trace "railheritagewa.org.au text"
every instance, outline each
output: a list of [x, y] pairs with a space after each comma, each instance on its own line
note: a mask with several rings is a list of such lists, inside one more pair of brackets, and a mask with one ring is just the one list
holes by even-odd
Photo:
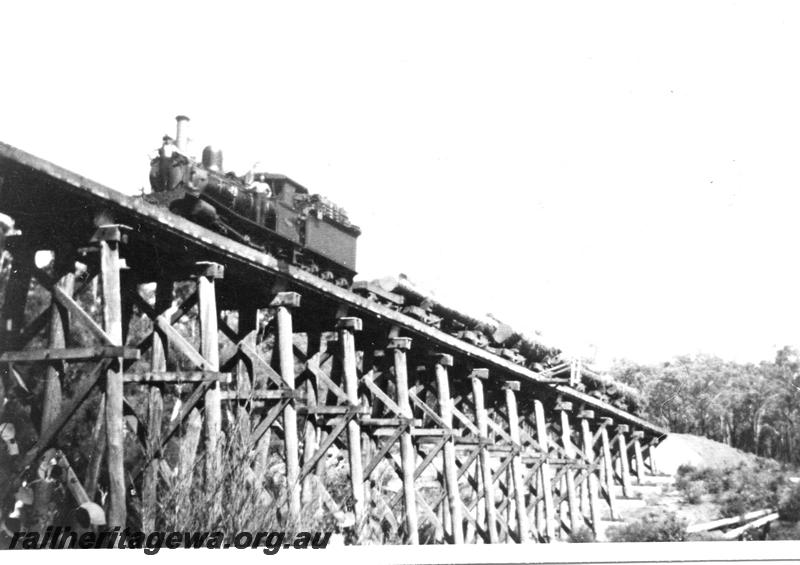
[[220, 531], [162, 531], [144, 532], [116, 527], [112, 530], [97, 533], [93, 532], [78, 532], [70, 528], [49, 527], [43, 532], [36, 531], [14, 532], [9, 549], [53, 549], [76, 548], [84, 549], [99, 548], [142, 549], [146, 555], [154, 555], [162, 549], [194, 548], [217, 549], [261, 549], [265, 555], [273, 555], [282, 549], [324, 549], [330, 541], [331, 532], [307, 532], [303, 531], [292, 533], [281, 531], [238, 532], [229, 537]]

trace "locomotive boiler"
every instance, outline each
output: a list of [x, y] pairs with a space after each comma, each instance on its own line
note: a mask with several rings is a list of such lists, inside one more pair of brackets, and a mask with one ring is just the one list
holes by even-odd
[[318, 194], [311, 194], [309, 190], [287, 176], [263, 172], [251, 172], [243, 176], [224, 171], [222, 151], [210, 146], [205, 147], [199, 164], [186, 152], [188, 118], [178, 115], [175, 140], [166, 135], [157, 155], [151, 160], [150, 181], [152, 192], [144, 197], [149, 201], [169, 207], [171, 211], [240, 242], [260, 249], [338, 285], [348, 288], [356, 272], [356, 242], [361, 230], [350, 222], [345, 211]]

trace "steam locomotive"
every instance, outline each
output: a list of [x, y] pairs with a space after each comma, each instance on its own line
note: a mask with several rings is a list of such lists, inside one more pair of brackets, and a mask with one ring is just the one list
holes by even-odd
[[176, 137], [164, 136], [162, 146], [151, 162], [150, 181], [152, 192], [144, 197], [150, 202], [169, 207], [171, 211], [235, 240], [262, 250], [342, 287], [349, 287], [355, 274], [356, 240], [362, 231], [350, 222], [345, 211], [318, 194], [311, 194], [309, 190], [287, 176], [262, 172], [252, 172], [240, 177], [224, 171], [222, 151], [211, 146], [204, 147], [200, 164], [186, 153], [188, 117], [178, 115]]

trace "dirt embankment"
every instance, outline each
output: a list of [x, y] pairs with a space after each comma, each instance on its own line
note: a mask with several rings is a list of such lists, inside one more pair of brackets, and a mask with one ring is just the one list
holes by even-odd
[[[766, 504], [749, 501], [753, 494], [739, 491], [733, 484], [728, 493], [711, 492], [707, 485], [700, 489], [695, 497], [688, 496], [686, 491], [678, 488], [676, 481], [677, 469], [682, 465], [687, 465], [700, 469], [709, 468], [725, 473], [745, 465], [753, 468], [752, 484], [768, 484], [770, 479], [777, 479], [781, 476], [791, 484], [800, 482], [799, 473], [795, 473], [776, 462], [759, 458], [754, 455], [704, 437], [676, 433], [668, 436], [657, 448], [655, 454], [657, 465], [660, 473], [672, 476], [672, 480], [662, 476], [660, 488], [639, 488], [642, 505], [634, 507], [623, 513], [623, 520], [630, 523], [652, 514], [674, 513], [689, 524], [705, 523], [720, 518], [724, 513], [724, 499], [738, 497], [740, 493], [744, 506], [755, 505], [743, 509], [749, 511], [761, 509]], [[800, 539], [800, 522], [773, 522], [770, 539]]]
[[671, 434], [656, 448], [655, 455], [660, 472], [674, 475], [680, 465], [691, 465], [695, 467], [706, 467], [718, 469], [734, 467], [742, 463], [751, 463], [756, 461], [756, 456], [707, 438], [688, 434]]

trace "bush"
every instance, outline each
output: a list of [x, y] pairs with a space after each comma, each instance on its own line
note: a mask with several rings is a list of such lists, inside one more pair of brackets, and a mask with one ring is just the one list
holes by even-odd
[[689, 504], [693, 505], [701, 503], [703, 494], [705, 494], [706, 490], [705, 483], [701, 481], [702, 482], [693, 483], [689, 485], [684, 492], [684, 500]]
[[[724, 469], [699, 468], [689, 465], [683, 465], [677, 470], [676, 486], [684, 495], [684, 500], [689, 504], [699, 504], [704, 493], [714, 495], [713, 500], [720, 505], [720, 511], [723, 517], [739, 515], [750, 511], [777, 506], [788, 487], [785, 477], [785, 471], [774, 462], [759, 459], [753, 462], [743, 463], [735, 467]], [[800, 512], [800, 503], [797, 511]]]
[[770, 540], [800, 540], [800, 522], [778, 521], [774, 521], [771, 525], [767, 538]]
[[779, 512], [782, 520], [794, 522], [800, 521], [800, 485], [795, 485], [792, 489], [787, 491], [781, 498], [779, 506]]
[[686, 521], [678, 517], [675, 513], [669, 512], [661, 514], [653, 512], [638, 521], [627, 525], [609, 528], [607, 535], [610, 542], [639, 542], [662, 541], [685, 541], [687, 537], [686, 529], [687, 525]]
[[727, 474], [726, 470], [707, 468], [699, 469], [695, 474], [696, 480], [702, 481], [705, 491], [714, 494], [718, 493], [725, 490], [725, 486]]
[[708, 477], [705, 481], [706, 491], [711, 494], [718, 494], [726, 490], [726, 476], [724, 472], [718, 471], [716, 473]]
[[685, 491], [693, 480], [694, 475], [697, 471], [697, 468], [691, 465], [680, 465], [677, 470], [675, 484], [677, 489], [681, 491]]
[[744, 464], [728, 471], [725, 481], [725, 492], [720, 493], [721, 510], [722, 516], [733, 516], [764, 508], [777, 507], [782, 496], [786, 492], [788, 485], [783, 474], [772, 465], [762, 463], [754, 464]]
[[730, 517], [745, 514], [748, 510], [753, 509], [743, 497], [735, 493], [729, 493], [721, 500], [720, 513], [723, 517]]
[[596, 541], [596, 537], [590, 528], [583, 526], [570, 534], [567, 542], [574, 543], [592, 543]]
[[721, 493], [729, 488], [729, 470], [722, 470], [710, 468], [703, 468], [699, 469], [690, 465], [681, 465], [678, 470], [678, 476], [676, 480], [676, 485], [679, 490], [684, 492], [686, 500], [689, 504], [696, 504], [700, 502], [702, 495], [706, 493], [715, 494]]

